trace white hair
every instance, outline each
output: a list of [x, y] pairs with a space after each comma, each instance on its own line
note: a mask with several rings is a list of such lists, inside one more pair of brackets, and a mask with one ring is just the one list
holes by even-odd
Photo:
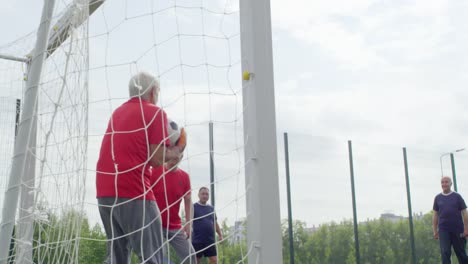
[[160, 86], [159, 82], [156, 77], [146, 72], [143, 71], [138, 73], [131, 78], [129, 82], [129, 94], [131, 98], [135, 97], [139, 97], [146, 100], [149, 100], [152, 93], [154, 92], [155, 98], [155, 103], [157, 102]]

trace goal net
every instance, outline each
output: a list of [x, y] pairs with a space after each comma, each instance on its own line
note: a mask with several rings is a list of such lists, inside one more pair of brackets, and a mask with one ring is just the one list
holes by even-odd
[[[163, 251], [166, 263], [191, 263], [194, 255], [214, 246], [220, 263], [245, 263], [253, 247], [246, 244], [245, 218], [247, 214], [245, 204], [243, 120], [239, 17], [239, 2], [234, 0], [205, 1], [163, 0], [131, 1], [127, 0], [93, 1], [75, 1], [57, 1], [52, 18], [48, 50], [38, 88], [36, 107], [37, 132], [28, 133], [28, 151], [33, 158], [25, 161], [33, 173], [22, 178], [19, 186], [9, 186], [9, 182], [14, 146], [18, 102], [24, 103], [29, 70], [27, 62], [0, 60], [0, 128], [2, 135], [0, 170], [0, 198], [3, 206], [4, 197], [14, 188], [20, 188], [19, 201], [8, 255], [9, 261], [41, 263], [102, 263], [106, 258], [108, 243], [123, 238], [106, 235], [100, 215], [96, 198], [96, 167], [103, 139], [111, 117], [116, 109], [129, 100], [128, 84], [131, 77], [142, 70], [155, 75], [160, 83], [158, 106], [187, 131], [188, 143], [179, 167], [190, 175], [190, 192], [186, 192], [166, 208], [159, 209], [171, 216], [171, 208], [181, 202], [179, 214], [182, 220], [181, 233], [185, 225], [201, 220], [195, 217], [186, 222], [183, 197], [190, 196], [195, 204], [199, 199], [198, 194], [201, 187], [215, 188], [215, 197], [210, 197], [209, 204], [216, 202], [214, 212], [223, 236], [219, 237], [213, 224], [215, 239], [184, 258], [174, 250], [174, 238], [165, 232], [162, 243], [156, 251]], [[16, 41], [0, 45], [0, 54], [9, 54], [30, 60], [36, 38], [35, 31]], [[132, 263], [149, 262], [149, 258], [139, 259], [137, 255], [141, 248], [133, 248]], [[174, 196], [174, 186], [167, 186], [165, 197]], [[111, 131], [112, 136], [133, 131]], [[210, 153], [215, 163], [210, 172]], [[209, 123], [214, 127], [210, 137]], [[212, 171], [215, 180], [209, 179]], [[210, 139], [213, 147], [210, 151]]]

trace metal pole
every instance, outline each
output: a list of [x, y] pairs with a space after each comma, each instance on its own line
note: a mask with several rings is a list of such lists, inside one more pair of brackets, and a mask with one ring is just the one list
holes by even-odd
[[354, 230], [355, 252], [356, 264], [360, 264], [360, 255], [358, 225], [357, 215], [356, 200], [355, 190], [354, 173], [353, 159], [352, 148], [352, 143], [350, 139], [348, 142], [349, 159], [351, 183], [352, 197], [353, 214]]
[[240, 0], [240, 6], [241, 57], [243, 77], [243, 107], [245, 166], [246, 196], [247, 208], [247, 246], [249, 250], [248, 264], [278, 264], [283, 262], [279, 196], [276, 128], [272, 47], [270, 0]]
[[454, 158], [454, 154], [452, 153], [450, 153], [451, 163], [452, 172], [452, 176], [454, 187], [455, 192], [458, 192], [456, 176], [456, 171]]
[[445, 156], [450, 154], [451, 156], [455, 153], [461, 152], [466, 150], [465, 149], [465, 148], [461, 148], [450, 152], [444, 153], [440, 156], [440, 160], [441, 174], [442, 177], [445, 176], [443, 170], [443, 162], [442, 158]]
[[211, 202], [213, 207], [215, 207], [215, 188], [214, 169], [214, 149], [213, 130], [213, 124], [210, 120], [209, 125], [209, 140], [210, 160], [210, 178]]
[[2, 59], [14, 61], [26, 63], [30, 60], [28, 58], [18, 57], [5, 54], [0, 54], [0, 59]]
[[[34, 174], [35, 162], [30, 163], [28, 162], [36, 160], [30, 151], [35, 149], [34, 145], [36, 136], [37, 114], [37, 109], [38, 87], [43, 65], [46, 55], [46, 50], [52, 15], [54, 10], [55, 0], [49, 0], [44, 2], [40, 25], [38, 31], [36, 44], [29, 69], [24, 98], [24, 106], [22, 118], [18, 128], [18, 139], [15, 143], [14, 153], [8, 187], [5, 194], [4, 203], [2, 213], [2, 220], [0, 226], [0, 263], [6, 263], [8, 255], [10, 240], [15, 223], [16, 210], [18, 205], [19, 192], [21, 184], [27, 184], [27, 188], [34, 187], [25, 176], [26, 172], [29, 179], [34, 179]], [[16, 250], [17, 259], [18, 263], [23, 263], [32, 262], [32, 246], [33, 226], [26, 227], [18, 225], [18, 241]], [[20, 208], [23, 210], [30, 210], [33, 208]], [[29, 222], [30, 218], [21, 220]], [[22, 229], [24, 233], [20, 233], [21, 227]], [[30, 215], [32, 218], [32, 211]]]
[[409, 179], [408, 167], [407, 156], [406, 148], [404, 146], [403, 150], [404, 164], [405, 173], [406, 187], [407, 194], [408, 210], [409, 218], [408, 216], [409, 221], [410, 233], [410, 239], [412, 255], [412, 264], [416, 264], [416, 255], [415, 242], [414, 233], [413, 218], [411, 202], [410, 186]]
[[451, 153], [445, 153], [441, 155], [440, 158], [440, 163], [441, 173], [441, 177], [444, 177], [443, 166], [443, 160], [442, 158], [446, 155]]
[[288, 212], [288, 226], [289, 242], [290, 264], [294, 264], [295, 263], [294, 259], [295, 259], [293, 238], [293, 225], [292, 210], [291, 197], [290, 176], [289, 155], [288, 138], [288, 134], [284, 132], [284, 138], [285, 156], [286, 176], [287, 190]]

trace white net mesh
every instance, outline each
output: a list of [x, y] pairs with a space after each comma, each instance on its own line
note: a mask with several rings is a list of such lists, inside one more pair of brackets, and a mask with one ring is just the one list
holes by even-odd
[[[112, 246], [123, 239], [131, 240], [132, 235], [144, 233], [138, 246], [129, 243], [136, 255], [140, 255], [150, 242], [144, 235], [157, 236], [149, 233], [151, 223], [161, 221], [159, 216], [132, 232], [126, 232], [120, 237], [115, 231], [121, 223], [112, 222], [113, 234], [106, 234], [96, 200], [96, 165], [109, 120], [115, 110], [129, 99], [128, 84], [130, 77], [143, 70], [155, 75], [160, 82], [159, 106], [174, 120], [187, 131], [188, 143], [179, 167], [190, 175], [191, 192], [177, 193], [177, 187], [165, 185], [164, 199], [176, 199], [166, 208], [159, 208], [171, 218], [171, 207], [180, 205], [182, 225], [164, 234], [163, 240], [151, 254], [139, 258], [133, 255], [132, 263], [150, 261], [162, 251], [166, 263], [192, 263], [194, 251], [185, 256], [176, 253], [177, 234], [184, 235], [185, 214], [183, 197], [191, 197], [193, 202], [198, 201], [198, 190], [203, 186], [216, 188], [216, 210], [189, 222], [202, 220], [216, 213], [223, 239], [215, 234], [215, 224], [211, 232], [217, 237], [195, 250], [198, 254], [212, 247], [216, 248], [220, 263], [243, 263], [248, 257], [245, 229], [245, 198], [243, 148], [239, 18], [238, 2], [229, 0], [207, 1], [174, 1], [164, 0], [142, 1], [114, 0], [105, 2], [88, 18], [88, 9], [82, 5], [83, 1], [57, 3], [51, 35], [58, 35], [63, 40], [46, 60], [39, 88], [38, 108], [37, 147], [33, 149], [36, 161], [36, 177], [21, 183], [30, 187], [33, 195], [33, 210], [22, 210], [33, 216], [34, 230], [32, 253], [34, 263], [102, 263], [106, 257], [108, 241]], [[3, 96], [13, 98], [7, 103], [0, 100], [0, 107], [7, 107], [0, 117], [2, 130], [9, 129], [8, 144], [2, 144], [2, 155], [11, 156], [14, 125], [16, 98], [21, 98], [26, 64], [15, 62], [16, 68], [14, 72], [7, 66], [0, 72], [7, 87], [18, 86]], [[209, 122], [213, 127], [215, 182], [210, 182]], [[113, 203], [110, 207], [113, 215], [123, 221], [143, 216], [139, 215], [117, 216], [118, 206], [131, 205], [132, 197], [122, 197], [131, 201]], [[6, 53], [23, 56], [29, 53], [36, 34], [30, 34], [27, 39], [29, 47]], [[2, 164], [2, 194], [6, 189], [10, 168], [9, 162]], [[63, 26], [72, 23], [70, 34], [65, 37], [59, 34]], [[113, 131], [108, 135], [113, 137], [120, 133], [132, 134], [133, 131]], [[144, 208], [134, 212], [146, 217], [151, 214]], [[14, 236], [12, 248], [24, 242]], [[9, 257], [16, 258], [17, 249], [13, 249]], [[117, 179], [126, 173], [115, 173], [112, 177]], [[146, 161], [131, 168], [145, 165]], [[1, 61], [0, 67], [9, 62]], [[9, 44], [8, 48], [20, 46]], [[117, 155], [111, 150], [110, 155]]]
[[[27, 62], [2, 60], [0, 64], [9, 70], [2, 70], [3, 81], [11, 86], [3, 91], [10, 109], [16, 105], [16, 98], [22, 99], [22, 104], [26, 103], [38, 106], [34, 119], [38, 121], [29, 132], [25, 133], [26, 137], [17, 137], [17, 141], [27, 141], [32, 143], [25, 151], [32, 154], [32, 159], [27, 159], [21, 166], [26, 172], [19, 182], [20, 193], [16, 221], [10, 246], [9, 259], [24, 263], [47, 263], [78, 262], [78, 243], [76, 239], [80, 233], [82, 219], [85, 214], [83, 210], [87, 161], [87, 149], [88, 57], [87, 23], [88, 7], [77, 2], [72, 4], [60, 3], [56, 5], [52, 25], [57, 25], [51, 31], [47, 58], [44, 64], [38, 88], [38, 100], [24, 101], [24, 91], [28, 91], [26, 86], [30, 85]], [[37, 34], [31, 33], [17, 41], [5, 45], [0, 52], [20, 58], [35, 59], [33, 50]], [[17, 185], [7, 187], [11, 169], [11, 159], [13, 152], [12, 144], [2, 144], [2, 150], [6, 149], [10, 157], [5, 159], [8, 163], [2, 165], [2, 182], [5, 195], [10, 195]], [[2, 129], [10, 129], [7, 140], [11, 142], [16, 138], [11, 135], [11, 128], [15, 128], [14, 123], [6, 122], [1, 125]], [[59, 32], [61, 23], [68, 25], [66, 30], [67, 34], [54, 36]], [[15, 111], [2, 112], [10, 120], [16, 120]], [[74, 10], [66, 16], [67, 22], [58, 19], [66, 14], [61, 10]], [[15, 204], [3, 204], [5, 196], [1, 195], [3, 208], [12, 206], [16, 208]], [[23, 156], [24, 152], [20, 151], [16, 156]], [[33, 168], [30, 172], [27, 167]]]
[[[37, 160], [35, 191], [35, 217], [34, 262], [45, 263], [53, 263], [76, 262], [79, 258], [79, 243], [75, 238], [79, 238], [85, 213], [83, 209], [86, 181], [87, 155], [88, 103], [88, 29], [87, 25], [88, 11], [88, 6], [83, 5], [84, 1], [77, 1], [63, 8], [69, 13], [60, 13], [57, 23], [53, 26], [49, 43], [49, 52], [52, 53], [47, 59], [43, 70], [38, 101], [39, 110], [38, 115], [38, 142], [36, 150]], [[69, 34], [61, 35], [62, 23], [70, 26]], [[56, 48], [54, 43], [60, 43]]]
[[[16, 121], [16, 103], [17, 99], [21, 103], [24, 85], [24, 77], [26, 70], [26, 65], [16, 61], [4, 60], [0, 60], [0, 117], [1, 145], [0, 172], [1, 177], [0, 184], [0, 197], [3, 201], [3, 196], [8, 185], [8, 176], [10, 172], [11, 160], [14, 146]], [[33, 36], [31, 33], [30, 35], [16, 41], [0, 46], [0, 54], [20, 54], [24, 55], [28, 53], [32, 46], [29, 42], [33, 42]]]

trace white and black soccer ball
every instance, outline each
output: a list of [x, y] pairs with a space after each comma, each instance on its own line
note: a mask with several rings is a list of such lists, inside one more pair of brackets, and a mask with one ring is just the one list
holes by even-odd
[[167, 130], [168, 136], [170, 143], [171, 146], [175, 146], [180, 137], [180, 128], [176, 122], [170, 119], [168, 119], [168, 123]]

